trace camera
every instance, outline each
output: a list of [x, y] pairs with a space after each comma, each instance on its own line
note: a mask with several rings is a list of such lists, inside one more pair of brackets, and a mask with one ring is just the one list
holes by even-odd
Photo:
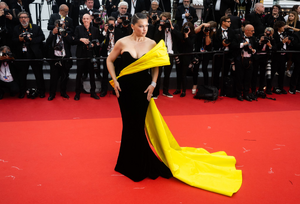
[[54, 50], [61, 51], [63, 50], [63, 42], [61, 41], [57, 43], [56, 43], [54, 47], [53, 48]]
[[193, 19], [194, 18], [190, 15], [186, 17], [187, 20], [192, 21]]
[[0, 52], [0, 56], [7, 57], [12, 57], [12, 53], [10, 52]]
[[32, 38], [33, 33], [31, 33], [27, 31], [22, 33], [21, 32], [20, 37], [23, 37], [25, 41], [25, 42], [29, 42], [30, 40], [30, 38]]
[[[97, 39], [93, 39], [93, 40], [89, 42], [88, 47], [89, 49], [93, 49], [92, 48], [99, 45], [99, 40]], [[94, 46], [93, 47], [93, 45], [94, 45]]]
[[294, 37], [292, 36], [294, 32], [294, 30], [289, 28], [285, 28], [283, 35], [285, 39], [287, 36], [288, 40], [293, 41], [294, 41]]
[[114, 25], [113, 24], [109, 24], [108, 26], [108, 30], [111, 31], [115, 30], [114, 29]]
[[120, 18], [122, 21], [123, 26], [124, 25], [128, 25], [130, 22], [130, 20], [126, 18], [128, 18], [128, 16], [126, 15], [121, 15]]
[[27, 98], [35, 99], [38, 95], [38, 93], [37, 89], [33, 88], [31, 88], [26, 91], [27, 95]]
[[164, 29], [169, 28], [171, 28], [171, 25], [169, 20], [160, 20], [162, 28]]
[[269, 36], [263, 36], [263, 40], [260, 42], [263, 44], [267, 44], [269, 40], [270, 41], [271, 41], [271, 37]]
[[153, 21], [157, 20], [158, 17], [156, 13], [153, 13], [152, 18], [152, 20], [155, 20]]
[[3, 9], [4, 13], [4, 17], [5, 16], [9, 14], [9, 10], [5, 8]]
[[214, 27], [202, 27], [202, 31], [206, 33], [215, 31], [216, 28]]
[[189, 26], [185, 26], [183, 30], [185, 32], [183, 33], [188, 33], [190, 30]]
[[230, 44], [230, 40], [229, 39], [225, 39], [224, 43], [226, 44]]
[[248, 54], [252, 54], [252, 49], [250, 48], [251, 44], [250, 43], [244, 46], [244, 51], [248, 53]]
[[95, 13], [92, 13], [92, 17], [93, 16], [96, 23], [99, 24], [103, 24], [103, 21], [101, 17], [101, 13], [97, 12], [93, 12]]

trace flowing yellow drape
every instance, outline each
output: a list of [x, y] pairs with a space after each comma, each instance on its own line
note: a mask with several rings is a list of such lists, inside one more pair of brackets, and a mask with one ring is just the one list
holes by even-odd
[[[235, 158], [233, 156], [229, 156], [224, 152], [209, 153], [209, 152], [202, 148], [184, 147], [180, 147], [166, 124], [158, 109], [157, 108], [153, 99], [151, 99], [147, 112], [145, 123], [145, 129], [150, 142], [160, 158], [170, 169], [174, 177], [192, 186], [229, 196], [238, 191], [242, 183], [242, 174], [241, 170], [236, 170], [235, 166], [236, 162]], [[170, 64], [167, 51], [163, 41], [161, 40], [152, 50], [138, 60], [123, 69], [118, 78], [125, 75], [135, 73], [152, 67], [168, 65]], [[110, 81], [112, 87], [114, 82]]]

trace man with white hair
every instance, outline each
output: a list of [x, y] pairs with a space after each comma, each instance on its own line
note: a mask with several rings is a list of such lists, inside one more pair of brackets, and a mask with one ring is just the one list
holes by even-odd
[[152, 24], [157, 24], [155, 23], [159, 22], [160, 18], [159, 18], [162, 12], [159, 7], [159, 3], [158, 0], [153, 0], [151, 3], [151, 7], [149, 11], [149, 23]]
[[129, 21], [125, 22], [125, 17], [128, 21], [132, 16], [131, 14], [127, 12], [128, 8], [128, 3], [124, 1], [123, 1], [118, 4], [118, 11], [114, 12], [112, 12], [111, 16], [115, 18], [116, 20], [117, 18], [116, 23], [117, 27], [118, 25], [122, 25], [126, 27], [128, 26], [127, 22]]
[[264, 5], [261, 3], [256, 3], [254, 6], [254, 11], [246, 16], [246, 20], [250, 22], [250, 24], [254, 26], [255, 30], [255, 32], [254, 34], [256, 37], [264, 33], [265, 28], [264, 24], [265, 26], [264, 20], [262, 16], [265, 10]]

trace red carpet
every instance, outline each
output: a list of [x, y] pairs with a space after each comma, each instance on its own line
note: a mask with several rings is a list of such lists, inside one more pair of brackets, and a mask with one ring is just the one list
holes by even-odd
[[[135, 203], [235, 203], [299, 203], [300, 197], [300, 152], [299, 148], [300, 94], [292, 95], [276, 95], [277, 100], [260, 99], [256, 102], [240, 102], [235, 99], [227, 98], [210, 103], [192, 99], [191, 93], [184, 98], [176, 97], [172, 99], [161, 96], [156, 102], [170, 129], [180, 145], [185, 146], [203, 147], [212, 152], [223, 150], [237, 158], [237, 168], [243, 170], [243, 183], [241, 189], [231, 198], [191, 187], [173, 178], [167, 179], [159, 178], [153, 181], [149, 179], [136, 183], [114, 171], [120, 143], [121, 129], [121, 119], [116, 98], [112, 95], [102, 98], [99, 102], [83, 94], [80, 101], [64, 100], [58, 95], [53, 101], [49, 102], [45, 99], [29, 99], [5, 98], [0, 101], [1, 110], [0, 119], [1, 138], [0, 149], [0, 188], [1, 204], [32, 203]], [[74, 97], [74, 93], [70, 93], [70, 97]]]

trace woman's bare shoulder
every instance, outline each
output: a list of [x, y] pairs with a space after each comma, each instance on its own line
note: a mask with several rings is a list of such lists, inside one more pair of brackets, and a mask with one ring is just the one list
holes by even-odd
[[151, 39], [146, 37], [146, 41], [148, 45], [149, 43], [149, 47], [153, 48], [156, 44], [156, 42], [155, 41]]

